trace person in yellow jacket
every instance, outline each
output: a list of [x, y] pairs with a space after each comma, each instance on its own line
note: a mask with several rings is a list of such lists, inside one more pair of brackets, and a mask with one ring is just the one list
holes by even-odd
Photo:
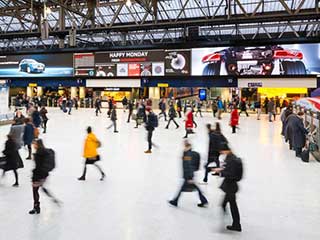
[[94, 133], [92, 133], [92, 129], [90, 126], [87, 128], [87, 132], [88, 134], [85, 140], [83, 156], [86, 159], [82, 176], [79, 178], [78, 179], [78, 180], [83, 181], [85, 180], [87, 168], [86, 169], [87, 164], [93, 164], [100, 172], [102, 176], [101, 176], [100, 180], [103, 181], [105, 177], [105, 174], [101, 168], [96, 162], [100, 160], [100, 157], [97, 151], [97, 147], [98, 149], [101, 145], [100, 141], [97, 139]]

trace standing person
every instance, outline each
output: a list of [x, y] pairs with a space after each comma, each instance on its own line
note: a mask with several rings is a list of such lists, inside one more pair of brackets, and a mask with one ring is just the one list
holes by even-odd
[[118, 133], [117, 128], [117, 118], [116, 105], [113, 105], [113, 110], [112, 108], [110, 119], [111, 117], [112, 124], [106, 129], [110, 129], [113, 125], [114, 129], [114, 133]]
[[241, 103], [240, 101], [240, 108], [239, 117], [241, 113], [244, 112], [245, 112], [246, 116], [248, 117], [249, 116], [247, 112], [247, 104], [245, 99], [242, 99]]
[[277, 95], [275, 98], [275, 114], [279, 114], [277, 113], [281, 111], [280, 99]]
[[268, 105], [269, 101], [268, 97], [266, 97], [263, 104], [265, 111], [266, 114], [268, 114]]
[[161, 113], [160, 111], [159, 117], [160, 118], [161, 116], [160, 115], [163, 115], [165, 119], [165, 121], [167, 121], [166, 106], [165, 98], [164, 100], [163, 98], [159, 105], [160, 107]]
[[306, 144], [306, 136], [308, 132], [305, 128], [303, 122], [304, 113], [300, 111], [297, 115], [293, 114], [289, 115], [287, 125], [286, 127], [287, 135], [290, 139], [289, 138], [289, 143], [295, 151], [296, 153], [296, 157], [301, 157], [302, 150], [303, 148]]
[[176, 123], [175, 119], [177, 116], [176, 110], [175, 110], [173, 105], [171, 102], [169, 109], [168, 116], [169, 114], [169, 120], [167, 126], [164, 128], [168, 129], [171, 121], [173, 121], [176, 126], [176, 128], [179, 128], [179, 126], [177, 122]]
[[77, 180], [81, 181], [85, 181], [86, 177], [87, 165], [91, 165], [92, 164], [100, 171], [101, 175], [100, 181], [103, 181], [105, 177], [105, 174], [99, 165], [95, 163], [100, 160], [100, 157], [97, 151], [97, 148], [101, 146], [100, 142], [96, 137], [94, 133], [92, 133], [92, 129], [90, 126], [86, 129], [88, 134], [85, 140], [84, 147], [83, 157], [86, 159], [82, 176]]
[[230, 125], [232, 128], [232, 133], [236, 133], [236, 129], [239, 124], [239, 116], [237, 108], [237, 107], [234, 103], [231, 113]]
[[202, 103], [199, 99], [196, 104], [197, 108], [197, 110], [195, 114], [196, 118], [197, 116], [197, 114], [200, 113], [200, 117], [204, 117], [202, 115], [201, 109], [202, 107]]
[[73, 105], [73, 100], [70, 98], [68, 98], [67, 103], [67, 107], [69, 108], [68, 113], [68, 115], [71, 115], [71, 113]]
[[194, 189], [198, 191], [200, 202], [197, 206], [200, 207], [205, 207], [209, 204], [207, 200], [203, 194], [200, 189], [195, 183], [193, 179], [194, 175], [194, 171], [196, 171], [193, 164], [194, 159], [194, 152], [192, 152], [192, 147], [190, 143], [186, 140], [184, 142], [184, 148], [182, 160], [183, 176], [184, 181], [181, 188], [178, 193], [176, 197], [172, 200], [169, 201], [169, 204], [176, 207], [178, 206], [178, 201], [183, 191], [189, 191]]
[[31, 145], [34, 139], [34, 134], [35, 130], [33, 124], [31, 122], [30, 118], [26, 118], [25, 121], [25, 125], [23, 137], [24, 145], [27, 146], [28, 150], [28, 157], [25, 159], [30, 160], [31, 158], [32, 150]]
[[132, 116], [134, 104], [133, 104], [132, 100], [129, 100], [128, 105], [128, 110], [129, 110], [127, 123], [131, 122], [130, 121], [131, 116]]
[[272, 116], [274, 116], [275, 106], [273, 99], [272, 97], [269, 102], [268, 100], [267, 108], [269, 120], [269, 122], [272, 122]]
[[213, 99], [212, 104], [211, 108], [212, 107], [213, 116], [215, 119], [216, 115], [217, 111], [218, 113], [218, 105], [216, 100], [214, 100]]
[[128, 100], [125, 95], [123, 99], [122, 100], [123, 109], [124, 113], [127, 108], [128, 102]]
[[186, 136], [185, 134], [184, 138], [188, 138], [188, 134], [193, 133], [193, 129], [192, 131], [194, 125], [193, 116], [193, 114], [191, 108], [188, 108], [187, 110], [185, 124]]
[[109, 107], [107, 114], [108, 114], [108, 118], [112, 117], [111, 116], [111, 112], [113, 108], [113, 101], [111, 97], [109, 97], [108, 104], [108, 109]]
[[260, 120], [261, 112], [261, 103], [259, 99], [254, 103], [254, 106], [257, 112], [257, 120]]
[[222, 112], [224, 109], [223, 103], [219, 95], [217, 98], [218, 115], [218, 119], [221, 120], [222, 118], [221, 119]]
[[35, 105], [34, 110], [31, 115], [33, 126], [34, 124], [35, 128], [39, 128], [41, 124], [41, 120], [40, 113], [38, 110], [38, 107], [36, 106]]
[[[220, 144], [223, 142], [228, 143], [227, 139], [224, 136], [221, 131], [220, 123], [217, 122], [214, 130], [211, 129], [211, 125], [207, 123], [207, 127], [209, 135], [209, 143], [208, 156], [208, 160], [205, 166], [205, 175], [203, 181], [203, 182], [207, 183], [208, 179], [208, 173], [212, 170], [208, 167], [211, 163], [215, 162], [217, 168], [220, 168], [220, 163], [219, 158], [220, 152]], [[213, 175], [217, 175], [219, 174], [215, 174]]]
[[220, 168], [213, 170], [220, 174], [224, 179], [222, 184], [220, 188], [224, 193], [225, 191], [225, 196], [222, 204], [222, 208], [226, 213], [226, 206], [229, 202], [232, 217], [233, 221], [232, 225], [226, 227], [228, 230], [241, 232], [242, 230], [240, 222], [240, 216], [236, 199], [236, 194], [238, 190], [238, 186], [237, 182], [242, 179], [243, 171], [243, 167], [241, 159], [236, 156], [230, 149], [227, 143], [222, 143], [220, 149], [220, 154], [224, 155], [226, 156], [225, 160], [225, 164], [224, 168]]
[[47, 123], [49, 119], [48, 120], [47, 114], [48, 112], [46, 108], [44, 107], [46, 106], [43, 106], [40, 111], [40, 114], [42, 122], [43, 129], [43, 133], [46, 133], [47, 127]]
[[182, 109], [182, 103], [180, 99], [178, 99], [177, 102], [177, 111], [180, 119], [182, 117], [181, 113]]
[[283, 108], [282, 111], [280, 118], [281, 118], [282, 124], [282, 128], [281, 135], [284, 136], [285, 136], [285, 132], [288, 115], [289, 117], [293, 112], [292, 104], [288, 106]]
[[[54, 162], [54, 154], [53, 150], [46, 149], [41, 139], [36, 139], [33, 143], [35, 150], [36, 151], [34, 155], [35, 167], [33, 170], [32, 181], [33, 197], [34, 205], [33, 209], [29, 211], [29, 214], [33, 215], [34, 214], [40, 214], [40, 201], [39, 188], [42, 187], [43, 192], [49, 197], [59, 206], [60, 205], [60, 201], [55, 198], [49, 191], [48, 189], [43, 186], [46, 181], [46, 180], [49, 175], [49, 170], [50, 172], [53, 168], [48, 170], [48, 164], [49, 159]], [[50, 166], [53, 164], [51, 163], [49, 165]]]
[[75, 108], [77, 111], [79, 106], [78, 101], [78, 97], [74, 97], [73, 100], [75, 107]]
[[7, 135], [7, 140], [5, 144], [5, 148], [2, 153], [3, 153], [5, 157], [6, 163], [3, 167], [2, 165], [1, 167], [3, 170], [3, 177], [5, 174], [5, 172], [13, 170], [15, 178], [15, 182], [13, 185], [13, 187], [17, 187], [19, 186], [18, 175], [17, 169], [25, 167], [24, 166], [22, 160], [19, 154], [18, 147], [17, 143], [14, 140], [12, 136], [11, 134]]
[[147, 132], [148, 150], [147, 150], [144, 152], [148, 154], [152, 153], [152, 147], [154, 144], [152, 142], [152, 138], [153, 132], [158, 125], [158, 119], [156, 115], [153, 112], [151, 108], [149, 108], [147, 109], [148, 115], [147, 113], [146, 127], [145, 125]]
[[97, 117], [98, 115], [98, 113], [102, 113], [101, 110], [101, 102], [100, 97], [97, 97], [95, 101], [95, 112]]

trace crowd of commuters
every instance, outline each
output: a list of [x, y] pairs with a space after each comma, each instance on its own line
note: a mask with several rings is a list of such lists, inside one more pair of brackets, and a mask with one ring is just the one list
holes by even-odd
[[[18, 169], [23, 168], [24, 164], [18, 150], [24, 146], [28, 149], [27, 161], [33, 159], [35, 163], [32, 175], [33, 209], [28, 212], [32, 214], [40, 214], [40, 201], [39, 188], [58, 205], [62, 204], [44, 185], [50, 173], [55, 167], [55, 155], [53, 150], [45, 147], [40, 137], [40, 128], [44, 128], [42, 134], [47, 133], [48, 112], [46, 108], [37, 102], [24, 102], [27, 116], [23, 115], [21, 110], [16, 109], [14, 121], [7, 138], [0, 163], [4, 176], [7, 171], [13, 171], [15, 178], [14, 187], [19, 187]], [[146, 154], [151, 154], [153, 147], [157, 147], [152, 139], [154, 132], [159, 126], [159, 120], [163, 118], [166, 123], [165, 129], [169, 129], [171, 121], [175, 124], [176, 128], [180, 128], [178, 118], [183, 120], [184, 115], [185, 134], [184, 138], [188, 138], [189, 134], [193, 134], [196, 127], [195, 117], [202, 117], [203, 102], [190, 100], [160, 99], [159, 104], [159, 115], [152, 110], [152, 101], [148, 99], [136, 101], [125, 98], [121, 101], [124, 112], [129, 111], [125, 121], [129, 124], [131, 119], [135, 121], [135, 127], [144, 126], [147, 133], [147, 147]], [[214, 130], [211, 124], [207, 124], [209, 143], [207, 161], [204, 165], [204, 172], [203, 183], [208, 184], [208, 175], [215, 175], [224, 178], [221, 189], [225, 194], [221, 207], [224, 213], [229, 202], [233, 223], [227, 226], [227, 230], [242, 231], [239, 211], [236, 199], [236, 194], [238, 190], [238, 182], [242, 179], [243, 171], [242, 161], [232, 151], [226, 138], [221, 131], [220, 123], [216, 121]], [[278, 98], [266, 98], [264, 102], [256, 101], [253, 106], [257, 114], [257, 119], [260, 120], [262, 109], [264, 109], [270, 123], [276, 119], [276, 114], [280, 114], [282, 125], [282, 135], [289, 144], [289, 148], [296, 151], [296, 157], [300, 157], [306, 144], [308, 132], [303, 123], [303, 112], [294, 113], [292, 105], [285, 101], [281, 106]], [[188, 140], [184, 140], [184, 148], [182, 156], [183, 183], [175, 197], [169, 201], [170, 205], [177, 207], [181, 194], [187, 192], [197, 191], [200, 199], [199, 208], [208, 206], [208, 200], [194, 180], [194, 173], [201, 169], [200, 160], [200, 154], [195, 151]], [[248, 116], [246, 99], [241, 99], [235, 95], [232, 100], [227, 102], [218, 97], [211, 102], [213, 117], [219, 120], [229, 111], [230, 120], [229, 124], [234, 134], [239, 127], [239, 117], [243, 111]], [[84, 166], [82, 175], [77, 180], [86, 181], [87, 165], [94, 165], [99, 171], [101, 175], [100, 180], [104, 180], [106, 175], [98, 163], [102, 159], [97, 150], [103, 145], [93, 132], [92, 127], [88, 126], [83, 150]], [[108, 129], [114, 127], [114, 133], [118, 133], [117, 124], [117, 104], [111, 96], [108, 101], [107, 117], [110, 118], [111, 123]], [[77, 105], [73, 99], [62, 96], [59, 102], [59, 106], [64, 113], [71, 114], [73, 107]], [[94, 104], [96, 117], [102, 114], [101, 97], [96, 97]]]

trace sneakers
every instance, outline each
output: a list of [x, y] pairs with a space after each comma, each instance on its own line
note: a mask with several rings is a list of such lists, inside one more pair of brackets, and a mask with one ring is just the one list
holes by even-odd
[[16, 183], [11, 186], [15, 187], [19, 187], [19, 185], [20, 184]]
[[150, 154], [153, 152], [151, 150], [147, 150], [143, 153]]
[[230, 225], [226, 227], [226, 229], [232, 231], [236, 231], [241, 232], [242, 230], [241, 225], [237, 226]]

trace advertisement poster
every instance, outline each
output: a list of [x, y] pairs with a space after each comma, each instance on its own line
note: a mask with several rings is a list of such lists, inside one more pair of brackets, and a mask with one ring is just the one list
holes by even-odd
[[190, 64], [191, 58], [191, 50], [166, 50], [165, 53], [165, 75], [168, 76], [178, 76], [183, 75], [187, 76], [191, 74], [191, 62]]
[[6, 56], [4, 55], [0, 56], [0, 77], [52, 77], [61, 76], [59, 77], [68, 76], [73, 76], [73, 54], [65, 53], [59, 53], [61, 54], [56, 54], [16, 55], [10, 55]]
[[73, 63], [74, 61], [74, 68], [75, 72], [74, 75], [77, 76], [93, 76], [94, 74], [94, 66], [95, 68], [94, 61], [94, 53], [75, 53], [73, 57], [74, 58]]
[[320, 74], [320, 51], [319, 44], [291, 44], [289, 45], [276, 45], [253, 47], [228, 47], [192, 49], [192, 76], [211, 76], [234, 75], [297, 75]]
[[117, 76], [126, 76], [124, 77], [128, 76], [128, 64], [124, 63], [119, 64], [121, 63], [117, 64]]
[[99, 76], [103, 75], [102, 71], [104, 71], [105, 67], [114, 64], [116, 69], [116, 76], [131, 76], [135, 77], [144, 76], [164, 76], [164, 50], [135, 50], [133, 51], [105, 52], [97, 52], [95, 55], [95, 63], [96, 77], [99, 70]]
[[2, 118], [1, 114], [7, 114], [9, 109], [8, 110], [9, 98], [9, 88], [6, 80], [0, 80], [0, 118]]
[[95, 68], [95, 72], [97, 77], [115, 77], [116, 75], [116, 64], [106, 64], [102, 66], [96, 66]]

